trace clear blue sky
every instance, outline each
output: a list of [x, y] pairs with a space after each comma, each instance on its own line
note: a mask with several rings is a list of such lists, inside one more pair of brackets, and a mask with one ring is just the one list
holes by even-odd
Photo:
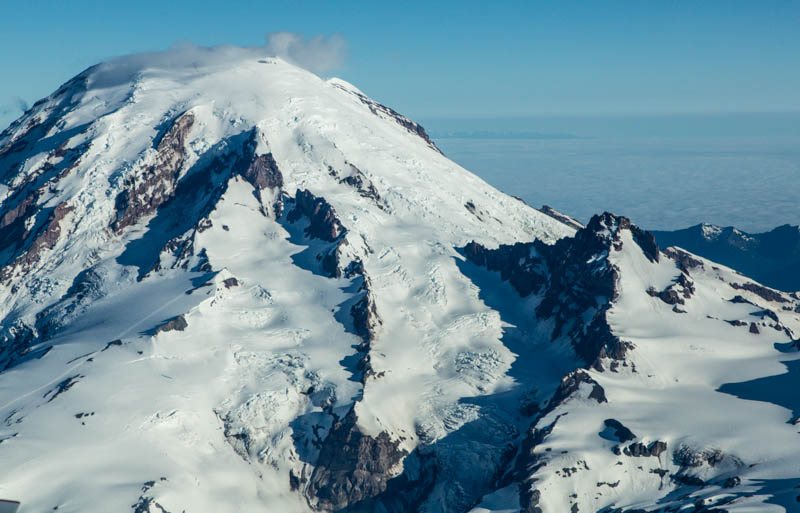
[[31, 102], [52, 92], [58, 85], [90, 65], [114, 55], [164, 49], [177, 42], [188, 41], [202, 45], [232, 44], [248, 46], [263, 45], [266, 32], [290, 31], [308, 35], [339, 33], [347, 40], [349, 58], [335, 74], [353, 83], [370, 95], [417, 119], [496, 117], [548, 115], [609, 115], [726, 112], [800, 112], [800, 1], [646, 1], [460, 2], [230, 1], [174, 0], [118, 2], [76, 0], [15, 2], [2, 0], [0, 6], [0, 99], [0, 125], [18, 116], [15, 97]]

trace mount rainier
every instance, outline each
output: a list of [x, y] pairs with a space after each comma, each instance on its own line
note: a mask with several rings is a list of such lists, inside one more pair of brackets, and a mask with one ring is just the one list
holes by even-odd
[[188, 63], [125, 56], [87, 69], [31, 108], [0, 135], [0, 496], [21, 501], [20, 511], [174, 513], [355, 511], [360, 512], [776, 512], [800, 510], [800, 362], [800, 295], [767, 288], [733, 270], [675, 247], [659, 248], [653, 237], [623, 217], [604, 213], [583, 226], [551, 209], [537, 210], [496, 190], [443, 156], [421, 126], [338, 79], [324, 79], [278, 58], [263, 58], [248, 50], [225, 49]]

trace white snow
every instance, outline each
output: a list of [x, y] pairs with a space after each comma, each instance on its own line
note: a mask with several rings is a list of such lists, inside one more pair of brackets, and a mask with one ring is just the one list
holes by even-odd
[[[0, 496], [22, 500], [20, 513], [125, 511], [150, 497], [166, 510], [194, 512], [311, 511], [304, 497], [290, 489], [290, 474], [308, 477], [334, 414], [341, 417], [355, 405], [360, 429], [369, 435], [385, 432], [407, 452], [441, 440], [443, 472], [457, 472], [476, 490], [495, 485], [490, 451], [518, 442], [530, 419], [518, 413], [523, 396], [546, 402], [561, 376], [577, 366], [571, 350], [550, 342], [551, 320], [538, 321], [531, 310], [541, 297], [522, 298], [496, 275], [467, 262], [458, 250], [473, 239], [488, 248], [538, 238], [549, 244], [574, 233], [570, 228], [500, 192], [452, 162], [384, 112], [373, 113], [356, 88], [338, 79], [325, 80], [279, 59], [232, 51], [191, 65], [143, 59], [92, 68], [84, 74], [90, 89], [68, 85], [75, 104], [59, 107], [65, 95], [48, 97], [0, 140], [0, 148], [23, 134], [29, 121], [59, 116], [47, 135], [71, 148], [87, 145], [77, 166], [43, 193], [37, 204], [52, 207], [64, 202], [75, 209], [60, 222], [61, 237], [24, 275], [20, 269], [0, 289], [1, 334], [20, 324], [50, 326], [50, 333], [34, 350], [53, 348], [41, 358], [28, 358], [0, 375]], [[728, 284], [746, 279], [710, 262], [690, 273], [697, 290], [680, 315], [645, 290], [666, 288], [680, 273], [665, 257], [656, 265], [645, 258], [627, 230], [621, 230], [623, 250], [597, 256], [620, 268], [619, 294], [607, 316], [614, 333], [635, 345], [628, 357], [637, 369], [589, 373], [605, 390], [610, 402], [598, 404], [583, 393], [541, 419], [542, 426], [567, 411], [537, 451], [548, 452], [549, 463], [535, 474], [545, 513], [568, 511], [571, 494], [590, 507], [653, 505], [675, 488], [649, 469], [678, 470], [669, 455], [681, 446], [699, 454], [718, 448], [725, 456], [717, 467], [700, 469], [705, 480], [735, 472], [754, 495], [725, 507], [733, 511], [779, 511], [763, 481], [800, 477], [797, 431], [788, 408], [717, 391], [723, 385], [782, 375], [798, 355], [774, 349], [791, 338], [752, 314], [762, 307], [728, 301], [738, 294], [761, 306], [766, 300]], [[214, 272], [186, 271], [168, 251], [161, 253], [163, 268], [145, 273], [120, 256], [148, 242], [150, 216], [118, 236], [110, 230], [118, 194], [154, 162], [156, 140], [175, 118], [189, 110], [193, 114], [182, 178], [256, 128], [258, 153], [271, 152], [283, 176], [285, 193], [305, 189], [330, 203], [347, 232], [342, 261], [361, 260], [382, 322], [369, 350], [374, 374], [363, 383], [356, 378], [357, 345], [348, 308], [358, 297], [359, 279], [324, 276], [316, 254], [325, 244], [302, 235], [307, 223], [275, 215], [275, 194], [234, 177], [209, 215], [211, 227], [178, 235], [194, 243], [190, 264], [204, 252]], [[600, 434], [606, 418], [618, 419], [646, 442], [666, 441], [670, 449], [659, 458], [617, 457]], [[45, 150], [29, 153], [19, 171], [0, 190], [0, 197], [58, 161]], [[517, 511], [517, 485], [487, 491], [475, 513]], [[338, 180], [349, 173], [355, 165], [380, 193], [380, 204]], [[798, 313], [770, 304], [788, 329], [800, 334]], [[439, 487], [424, 507], [431, 513], [446, 511], [447, 497]], [[182, 330], [155, 332], [166, 321], [182, 315], [189, 326]], [[758, 335], [723, 321], [759, 322]], [[576, 467], [574, 478], [555, 472]], [[71, 286], [85, 286], [79, 298]]]
[[[289, 489], [289, 471], [308, 474], [315, 449], [298, 450], [292, 436], [298, 433], [310, 437], [314, 424], [323, 438], [332, 418], [322, 408], [329, 401], [341, 416], [356, 402], [361, 428], [372, 435], [384, 430], [410, 451], [418, 444], [416, 428], [429, 424], [433, 440], [475, 418], [478, 408], [458, 404], [460, 398], [484, 395], [513, 385], [504, 374], [516, 357], [502, 344], [500, 316], [479, 299], [476, 287], [459, 271], [457, 248], [474, 239], [490, 246], [538, 237], [550, 243], [573, 230], [499, 192], [439, 154], [426, 141], [386, 116], [377, 116], [353, 93], [359, 91], [339, 79], [325, 80], [281, 60], [236, 57], [229, 62], [171, 69], [144, 65], [135, 70], [133, 81], [121, 80], [104, 66], [87, 71], [88, 91], [71, 86], [77, 103], [66, 110], [49, 136], [66, 137], [70, 148], [89, 143], [78, 165], [41, 199], [40, 204], [69, 203], [75, 209], [62, 223], [59, 241], [27, 274], [0, 288], [0, 315], [6, 326], [19, 321], [33, 324], [36, 314], [66, 294], [79, 272], [92, 266], [97, 293], [72, 307], [58, 306], [51, 316], [59, 323], [51, 352], [0, 374], [0, 433], [1, 445], [0, 494], [22, 500], [21, 513], [40, 511], [79, 512], [128, 510], [141, 494], [174, 511], [308, 511], [304, 498]], [[304, 220], [292, 225], [271, 215], [271, 197], [256, 198], [249, 183], [234, 178], [211, 214], [212, 227], [195, 235], [195, 255], [203, 248], [217, 276], [166, 268], [137, 281], [138, 268], [117, 262], [126, 245], [147, 235], [148, 217], [118, 238], [107, 228], [114, 216], [114, 200], [126, 181], [153, 162], [157, 129], [187, 110], [195, 116], [182, 175], [232, 137], [259, 129], [258, 153], [272, 152], [283, 175], [287, 193], [303, 188], [331, 203], [348, 232], [344, 258], [360, 258], [371, 280], [383, 325], [373, 350], [373, 369], [384, 377], [360, 385], [344, 360], [355, 355], [359, 339], [347, 331], [349, 312], [341, 307], [354, 297], [353, 281], [322, 276], [302, 234]], [[328, 165], [343, 173], [346, 163], [355, 165], [370, 179], [385, 201], [384, 209], [328, 174]], [[31, 155], [13, 183], [39, 172], [47, 154]], [[187, 329], [152, 334], [157, 325], [184, 314]], [[30, 118], [43, 119], [60, 101], [53, 96], [35, 109]], [[50, 401], [53, 389], [71, 377], [73, 385]], [[470, 200], [485, 214], [480, 220], [464, 207]], [[239, 285], [227, 288], [222, 281], [233, 276]], [[22, 133], [22, 123], [0, 145]]]

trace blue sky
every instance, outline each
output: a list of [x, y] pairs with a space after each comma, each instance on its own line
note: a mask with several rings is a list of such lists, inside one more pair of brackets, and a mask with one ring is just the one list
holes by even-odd
[[726, 1], [448, 2], [230, 1], [225, 3], [196, 0], [118, 2], [38, 0], [34, 2], [0, 2], [0, 110], [0, 124], [4, 125], [19, 114], [17, 97], [29, 103], [50, 93], [61, 83], [96, 62], [115, 55], [164, 49], [183, 40], [202, 45], [232, 44], [247, 46], [263, 45], [267, 32], [290, 31], [308, 36], [338, 33], [346, 40], [348, 59], [333, 73], [357, 85], [368, 94], [417, 119], [518, 117], [550, 115], [603, 115], [684, 114], [735, 112], [800, 112], [800, 1]]

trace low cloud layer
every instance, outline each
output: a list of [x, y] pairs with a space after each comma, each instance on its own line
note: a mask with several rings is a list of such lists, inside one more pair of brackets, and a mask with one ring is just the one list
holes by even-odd
[[110, 87], [130, 81], [144, 69], [198, 69], [230, 64], [235, 61], [273, 56], [281, 58], [315, 73], [324, 74], [340, 68], [346, 60], [346, 42], [341, 35], [318, 35], [308, 39], [298, 34], [289, 32], [278, 32], [266, 34], [266, 41], [263, 46], [243, 47], [228, 45], [205, 47], [185, 42], [176, 44], [166, 51], [141, 53], [113, 58], [101, 63], [92, 70], [92, 84], [96, 87]]

